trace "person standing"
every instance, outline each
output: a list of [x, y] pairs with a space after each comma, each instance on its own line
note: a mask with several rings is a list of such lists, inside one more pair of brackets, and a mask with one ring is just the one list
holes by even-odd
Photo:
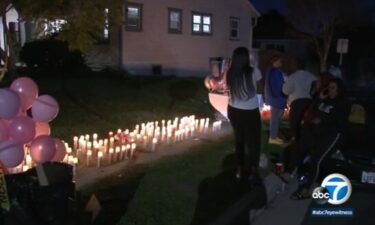
[[289, 117], [289, 123], [293, 139], [298, 144], [300, 133], [301, 122], [303, 115], [305, 111], [311, 103], [311, 98], [310, 91], [312, 84], [317, 78], [313, 74], [306, 70], [305, 62], [300, 58], [297, 63], [298, 70], [290, 75], [286, 80], [282, 88], [283, 93], [288, 96], [288, 105], [290, 106]]
[[284, 82], [284, 75], [280, 69], [282, 65], [281, 57], [280, 55], [276, 55], [271, 58], [271, 67], [268, 71], [266, 75], [265, 84], [265, 103], [270, 105], [271, 109], [270, 126], [270, 135], [268, 140], [269, 144], [283, 145], [284, 141], [278, 137], [279, 128], [279, 124], [285, 108], [286, 106], [286, 98], [282, 91], [282, 87]]
[[[259, 69], [250, 66], [249, 52], [247, 48], [243, 47], [239, 47], [234, 50], [230, 67], [227, 74], [227, 79], [226, 79], [230, 97], [228, 107], [228, 117], [233, 128], [235, 139], [235, 156], [238, 169], [236, 175], [237, 179], [249, 178], [250, 182], [253, 184], [257, 184], [260, 180], [257, 170], [259, 164], [261, 136], [261, 121], [257, 96], [257, 86], [262, 77]], [[247, 154], [245, 154], [245, 150], [247, 147]]]

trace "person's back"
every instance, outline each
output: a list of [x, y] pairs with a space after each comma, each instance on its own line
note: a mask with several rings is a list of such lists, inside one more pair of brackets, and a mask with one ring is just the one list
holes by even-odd
[[288, 101], [289, 105], [294, 101], [298, 99], [311, 99], [310, 91], [313, 80], [314, 81], [317, 79], [313, 74], [308, 71], [304, 70], [298, 70], [290, 75], [286, 81], [283, 87], [283, 90], [284, 94], [288, 95]]

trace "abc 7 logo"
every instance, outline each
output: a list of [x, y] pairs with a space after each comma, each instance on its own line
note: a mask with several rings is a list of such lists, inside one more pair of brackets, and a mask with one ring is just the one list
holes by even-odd
[[318, 187], [314, 189], [312, 193], [312, 197], [315, 201], [318, 204], [322, 204], [322, 205], [327, 203], [330, 197], [330, 194], [328, 190], [324, 187]]

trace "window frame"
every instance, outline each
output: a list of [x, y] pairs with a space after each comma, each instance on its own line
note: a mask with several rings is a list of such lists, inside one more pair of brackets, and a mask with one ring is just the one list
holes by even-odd
[[[192, 11], [191, 16], [191, 29], [192, 35], [210, 36], [213, 36], [213, 14], [211, 13], [204, 13], [196, 11]], [[203, 26], [205, 25], [203, 22], [203, 18], [205, 17], [209, 17], [210, 19], [210, 32], [208, 33], [203, 31]], [[199, 24], [201, 27], [201, 31], [197, 32], [198, 31], [194, 31], [194, 25], [198, 23], [194, 23], [194, 15], [201, 16], [201, 20]]]
[[[240, 19], [239, 17], [235, 17], [231, 16], [229, 22], [230, 20], [229, 27], [229, 37], [230, 35], [229, 39], [233, 41], [239, 41], [240, 39]], [[237, 37], [233, 37], [232, 34], [232, 30], [234, 30], [232, 26], [232, 21], [236, 21], [237, 23]]]
[[[183, 22], [182, 20], [183, 16], [183, 10], [178, 8], [176, 8], [168, 7], [168, 15], [167, 13], [168, 19], [167, 17], [168, 23], [168, 33], [175, 34], [182, 34]], [[178, 12], [179, 14], [179, 25], [178, 29], [171, 28], [171, 22], [170, 15], [171, 17], [171, 12]]]
[[[143, 4], [139, 3], [130, 2], [126, 2], [125, 5], [125, 29], [126, 31], [137, 32], [142, 32], [143, 26]], [[139, 20], [137, 26], [138, 27], [133, 27], [129, 26], [127, 20], [128, 22], [128, 7], [134, 7], [138, 8], [140, 13], [139, 14]]]

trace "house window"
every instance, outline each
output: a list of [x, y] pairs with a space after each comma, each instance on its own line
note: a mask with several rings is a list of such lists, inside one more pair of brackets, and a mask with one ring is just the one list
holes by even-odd
[[142, 4], [132, 3], [127, 3], [126, 6], [125, 18], [125, 22], [126, 30], [129, 31], [141, 31], [142, 29]]
[[208, 35], [212, 35], [212, 16], [211, 14], [207, 14], [194, 12], [192, 14], [192, 32], [193, 34]]
[[169, 33], [182, 33], [182, 10], [180, 9], [169, 8], [168, 11], [168, 29]]
[[239, 25], [240, 19], [236, 17], [230, 17], [230, 39], [233, 40], [239, 40]]

